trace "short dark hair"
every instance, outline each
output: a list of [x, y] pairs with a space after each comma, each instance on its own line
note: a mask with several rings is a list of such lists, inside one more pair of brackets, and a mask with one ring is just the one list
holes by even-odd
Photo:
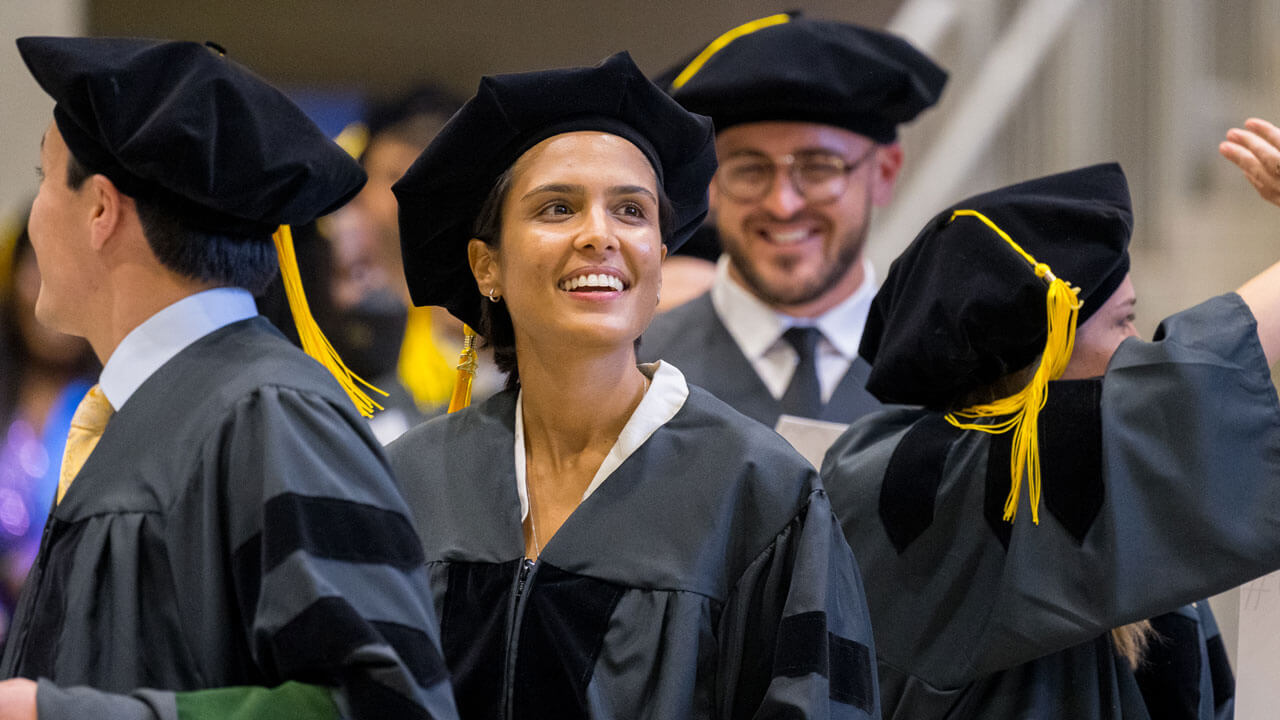
[[423, 83], [383, 102], [373, 104], [365, 116], [365, 122], [369, 135], [369, 147], [383, 139], [393, 139], [418, 148], [425, 148], [463, 104], [462, 99], [443, 87], [429, 83]]
[[[520, 385], [513, 323], [504, 298], [495, 302], [481, 302], [480, 328], [475, 329], [493, 351], [495, 364], [507, 377], [505, 388], [509, 390], [517, 389]], [[498, 177], [477, 214], [472, 235], [491, 248], [499, 249], [501, 245], [502, 206], [513, 183], [513, 165]], [[660, 236], [664, 244], [668, 243], [675, 230], [675, 212], [670, 200], [663, 188], [659, 185], [658, 194]]]
[[[243, 288], [259, 295], [278, 271], [278, 260], [270, 235], [240, 235], [213, 233], [194, 229], [181, 212], [146, 198], [133, 197], [144, 234], [152, 251], [163, 266], [179, 274], [195, 280]], [[73, 190], [79, 190], [92, 173], [72, 155], [68, 153], [67, 184]]]

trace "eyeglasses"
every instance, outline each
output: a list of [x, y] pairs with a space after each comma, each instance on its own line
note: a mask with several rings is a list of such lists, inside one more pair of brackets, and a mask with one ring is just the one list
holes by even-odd
[[857, 158], [851, 162], [832, 152], [820, 151], [807, 151], [786, 155], [777, 163], [767, 155], [754, 152], [734, 155], [721, 164], [715, 178], [718, 189], [733, 200], [746, 203], [761, 201], [772, 191], [779, 165], [784, 165], [794, 190], [808, 202], [818, 204], [831, 202], [843, 195], [847, 189], [850, 175], [870, 158], [878, 146], [873, 144]]

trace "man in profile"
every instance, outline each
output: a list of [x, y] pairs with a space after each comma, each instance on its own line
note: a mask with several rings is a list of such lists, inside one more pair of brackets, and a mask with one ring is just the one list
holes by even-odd
[[0, 662], [0, 691], [2, 718], [449, 718], [457, 716], [440, 652], [421, 546], [379, 447], [337, 382], [257, 315], [252, 295], [276, 273], [278, 251], [287, 286], [298, 279], [287, 225], [306, 223], [348, 201], [364, 184], [364, 173], [283, 95], [216, 50], [196, 44], [101, 38], [22, 38], [17, 47], [36, 80], [57, 102], [41, 148], [42, 177], [29, 226], [42, 278], [35, 314], [46, 325], [87, 339], [105, 368], [73, 419], [54, 507]]

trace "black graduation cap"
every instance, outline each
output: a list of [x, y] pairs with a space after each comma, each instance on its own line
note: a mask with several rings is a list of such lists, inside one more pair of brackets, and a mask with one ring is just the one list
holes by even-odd
[[635, 144], [650, 160], [675, 212], [674, 232], [667, 242], [672, 252], [698, 228], [707, 213], [707, 191], [716, 164], [711, 120], [688, 112], [648, 80], [624, 51], [593, 67], [561, 69], [484, 77], [476, 94], [460, 109], [393, 188], [399, 203], [401, 240], [406, 278], [415, 305], [440, 305], [474, 328], [478, 323], [482, 298], [468, 264], [467, 249], [479, 211], [499, 176], [530, 148], [553, 135], [582, 130], [598, 130], [621, 136]]
[[282, 278], [304, 350], [327, 368], [365, 416], [381, 407], [368, 396], [362, 385], [381, 393], [347, 369], [312, 317], [303, 291], [289, 225], [304, 224], [343, 205], [361, 189], [367, 177], [357, 162], [330, 139], [288, 98], [247, 69], [227, 59], [220, 47], [195, 43], [116, 38], [23, 37], [17, 40], [19, 52], [38, 83], [55, 101], [54, 120], [72, 155], [90, 172], [106, 176], [126, 195], [160, 204], [178, 213], [194, 231], [274, 239]]
[[795, 121], [821, 123], [844, 128], [883, 144], [896, 140], [897, 128], [937, 102], [948, 74], [906, 41], [894, 35], [850, 24], [809, 19], [794, 13], [782, 13], [744, 24], [722, 35], [697, 54], [659, 76], [657, 82], [690, 111], [711, 116], [718, 131], [742, 123], [765, 121]]
[[72, 155], [91, 172], [106, 175], [125, 195], [157, 201], [183, 212], [194, 227], [210, 232], [269, 235], [280, 225], [306, 223], [344, 204], [362, 187], [366, 175], [354, 160], [334, 143], [288, 98], [247, 69], [225, 57], [219, 49], [195, 43], [115, 38], [24, 37], [17, 40], [19, 52], [38, 83], [55, 100], [54, 119]]
[[1129, 270], [1128, 244], [1132, 229], [1132, 213], [1127, 183], [1119, 164], [1093, 166], [1012, 185], [961, 201], [933, 218], [891, 266], [871, 308], [859, 352], [873, 366], [866, 388], [883, 402], [950, 408], [968, 392], [1028, 366], [1046, 349], [1047, 328], [1046, 297], [1048, 278], [1038, 276], [1029, 261], [976, 215], [955, 211], [974, 211], [987, 218], [1055, 276], [1079, 288], [1079, 322], [1083, 322], [1111, 296]]

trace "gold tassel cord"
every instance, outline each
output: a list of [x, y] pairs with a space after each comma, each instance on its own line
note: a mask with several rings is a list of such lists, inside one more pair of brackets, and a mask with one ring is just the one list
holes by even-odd
[[473, 329], [464, 324], [464, 341], [457, 368], [457, 379], [447, 412], [451, 413], [469, 406], [471, 399], [472, 384], [478, 365], [475, 344], [477, 335]]
[[17, 241], [21, 234], [21, 229], [16, 227], [11, 228], [5, 223], [0, 223], [0, 302], [9, 297], [10, 288], [15, 281], [14, 277]]
[[446, 349], [436, 340], [432, 307], [410, 307], [397, 365], [398, 378], [420, 408], [427, 409], [438, 408], [448, 403], [455, 387], [456, 367], [446, 356]]
[[671, 89], [677, 90], [684, 86], [714, 55], [735, 40], [741, 37], [771, 26], [787, 23], [791, 21], [791, 16], [786, 13], [780, 13], [752, 21], [731, 29], [715, 39], [703, 51], [697, 55], [671, 83]]
[[273, 235], [279, 261], [281, 276], [290, 308], [304, 351], [331, 372], [364, 417], [372, 417], [374, 410], [381, 410], [382, 406], [376, 402], [361, 387], [365, 387], [386, 397], [388, 393], [372, 385], [349, 369], [324, 335], [311, 313], [302, 284], [291, 230], [288, 225], [281, 225]]
[[370, 134], [366, 124], [359, 122], [353, 122], [344, 127], [342, 131], [334, 138], [334, 142], [354, 158], [359, 159], [368, 147]]
[[[1031, 382], [1019, 392], [991, 403], [976, 405], [946, 415], [948, 422], [959, 428], [995, 434], [1014, 431], [1010, 461], [1011, 489], [1004, 506], [1004, 519], [1012, 523], [1016, 515], [1024, 469], [1027, 475], [1033, 523], [1038, 524], [1041, 484], [1038, 433], [1038, 414], [1047, 402], [1047, 382], [1058, 379], [1065, 370], [1073, 351], [1078, 313], [1081, 304], [1078, 297], [1079, 290], [1053, 275], [1048, 265], [1037, 261], [985, 215], [973, 210], [956, 210], [948, 222], [962, 216], [975, 217], [995, 232], [1030, 264], [1037, 276], [1046, 280], [1048, 284], [1046, 296], [1047, 338], [1038, 366]], [[960, 418], [974, 420], [1007, 417], [999, 422], [962, 422]]]

